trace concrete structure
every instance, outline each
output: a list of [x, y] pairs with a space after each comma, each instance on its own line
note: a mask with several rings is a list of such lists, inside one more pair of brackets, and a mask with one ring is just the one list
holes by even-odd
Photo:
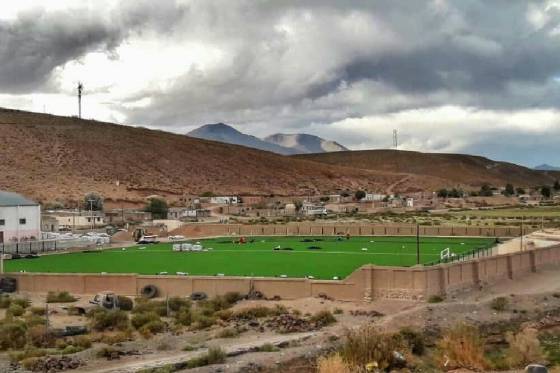
[[557, 268], [560, 264], [560, 243], [551, 246], [504, 255], [487, 257], [449, 264], [441, 264], [436, 266], [402, 267], [386, 267], [367, 265], [358, 269], [342, 281], [278, 278], [226, 277], [198, 276], [148, 276], [131, 274], [115, 275], [89, 274], [51, 274], [13, 273], [9, 276], [17, 278], [18, 291], [45, 293], [49, 291], [68, 291], [75, 294], [93, 294], [106, 290], [111, 290], [120, 294], [132, 296], [139, 295], [142, 288], [149, 284], [157, 286], [161, 296], [185, 296], [197, 292], [206, 292], [210, 297], [233, 291], [245, 294], [252, 289], [262, 292], [266, 297], [278, 296], [284, 299], [293, 299], [307, 297], [316, 297], [323, 294], [338, 300], [357, 301], [369, 301], [375, 298], [410, 299], [424, 300], [433, 295], [445, 295], [472, 289], [477, 289], [499, 281], [523, 277], [529, 273], [548, 268]]
[[239, 203], [239, 200], [237, 196], [216, 196], [210, 198], [210, 203], [213, 204], [235, 204]]
[[366, 193], [366, 195], [363, 199], [363, 201], [381, 201], [386, 200], [384, 199], [388, 197], [384, 194], [372, 193]]
[[168, 211], [168, 216], [167, 214], [168, 219], [174, 219], [178, 220], [183, 219], [194, 219], [198, 218], [209, 217], [211, 214], [210, 210], [206, 209], [202, 209], [184, 208], [180, 207], [178, 208], [169, 208]]
[[0, 191], [0, 243], [17, 242], [40, 239], [41, 237], [41, 209], [39, 204], [16, 193], [4, 191]]
[[308, 202], [304, 202], [301, 210], [304, 215], [312, 216], [319, 215], [325, 215], [327, 214], [327, 210], [325, 206], [321, 205], [313, 204]]
[[97, 211], [89, 212], [91, 211], [62, 211], [48, 214], [58, 221], [59, 229], [68, 231], [73, 230], [98, 228], [106, 225], [104, 214]]

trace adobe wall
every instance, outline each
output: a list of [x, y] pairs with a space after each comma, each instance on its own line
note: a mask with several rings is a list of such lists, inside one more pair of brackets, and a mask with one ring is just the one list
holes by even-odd
[[18, 280], [18, 292], [44, 293], [51, 291], [68, 291], [75, 294], [94, 294], [101, 291], [111, 290], [120, 294], [132, 296], [138, 295], [143, 287], [150, 284], [157, 286], [162, 296], [185, 296], [197, 292], [204, 292], [211, 296], [232, 292], [247, 293], [252, 289], [259, 291], [269, 298], [293, 299], [323, 295], [339, 300], [352, 301], [370, 300], [376, 298], [411, 299], [423, 299], [436, 294], [446, 294], [481, 287], [501, 280], [519, 278], [529, 273], [548, 268], [554, 268], [560, 266], [560, 245], [493, 257], [485, 257], [469, 261], [434, 266], [400, 267], [386, 267], [366, 265], [358, 269], [342, 281], [280, 278], [219, 277], [209, 276], [150, 276], [130, 274], [60, 274], [18, 273], [8, 274]]
[[[212, 224], [200, 223], [193, 223], [182, 226], [169, 234], [197, 238], [236, 235], [248, 236], [253, 235], [323, 235], [350, 234], [354, 236], [369, 235], [411, 236], [416, 235], [416, 225], [404, 224], [348, 224], [326, 223], [293, 223], [273, 225]], [[520, 235], [520, 227], [484, 227], [462, 226], [420, 226], [420, 236], [465, 236], [488, 237], [516, 237]], [[524, 234], [532, 232], [525, 228]]]

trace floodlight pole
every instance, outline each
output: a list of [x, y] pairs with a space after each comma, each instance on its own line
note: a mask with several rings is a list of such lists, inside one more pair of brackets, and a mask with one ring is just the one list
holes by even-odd
[[417, 222], [416, 229], [416, 236], [417, 256], [417, 263], [419, 266], [420, 262], [420, 232], [419, 225]]

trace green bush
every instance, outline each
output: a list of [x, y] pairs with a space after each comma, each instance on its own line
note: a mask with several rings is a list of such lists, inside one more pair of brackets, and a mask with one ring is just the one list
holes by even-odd
[[136, 314], [132, 317], [131, 322], [132, 326], [136, 329], [140, 329], [141, 328], [145, 325], [151, 322], [155, 322], [160, 321], [160, 317], [157, 313], [153, 312], [148, 312], [144, 313], [140, 313]]
[[53, 333], [47, 330], [46, 325], [36, 325], [32, 327], [28, 327], [27, 334], [28, 343], [35, 347], [44, 348], [53, 347], [55, 344], [55, 337]]
[[258, 352], [275, 352], [279, 351], [279, 348], [275, 346], [270, 343], [266, 343], [258, 347]]
[[337, 321], [336, 319], [330, 311], [326, 310], [322, 310], [313, 315], [309, 320], [315, 323], [317, 327], [323, 327], [334, 323]]
[[439, 303], [443, 301], [445, 299], [441, 296], [439, 295], [433, 295], [428, 298], [428, 303]]
[[26, 343], [26, 333], [27, 329], [25, 323], [22, 321], [16, 320], [11, 321], [5, 321], [0, 324], [0, 350], [3, 351], [10, 349], [20, 349], [24, 347]]
[[240, 333], [238, 329], [229, 327], [231, 328], [225, 328], [216, 333], [216, 338], [233, 338], [239, 336]]
[[32, 315], [39, 316], [45, 316], [46, 314], [46, 308], [42, 307], [31, 307], [29, 310], [29, 311]]
[[144, 313], [153, 312], [161, 316], [167, 316], [167, 307], [165, 301], [154, 301], [148, 300], [141, 298], [137, 298], [132, 313]]
[[160, 320], [153, 320], [143, 325], [139, 330], [140, 333], [146, 338], [148, 338], [155, 334], [163, 332], [165, 330], [166, 326], [164, 322]]
[[168, 301], [169, 309], [174, 312], [177, 312], [183, 309], [187, 309], [191, 308], [191, 304], [190, 300], [184, 298], [178, 297], [172, 297], [168, 299]]
[[11, 303], [11, 298], [7, 295], [0, 295], [0, 309], [7, 309]]
[[21, 316], [25, 313], [25, 309], [21, 306], [15, 303], [11, 303], [9, 307], [8, 306], [7, 314], [17, 317]]
[[96, 308], [88, 313], [88, 317], [90, 318], [91, 327], [95, 330], [99, 331], [112, 330], [125, 330], [130, 326], [129, 318], [126, 312], [121, 310], [109, 310], [101, 308]]
[[215, 347], [211, 347], [206, 354], [196, 358], [194, 358], [188, 361], [186, 368], [190, 369], [214, 364], [221, 364], [225, 362], [226, 358], [226, 354], [224, 350], [220, 348]]
[[69, 303], [77, 301], [77, 299], [68, 292], [67, 291], [57, 292], [49, 291], [46, 298], [46, 302], [49, 303]]
[[203, 315], [205, 314], [203, 314], [198, 313], [193, 315], [193, 322], [192, 326], [196, 329], [205, 329], [215, 324], [216, 320], [214, 317]]
[[505, 311], [509, 303], [508, 299], [504, 297], [497, 297], [491, 301], [490, 306], [493, 310], [500, 312], [501, 312]]
[[184, 308], [182, 309], [181, 309], [174, 315], [176, 323], [180, 325], [186, 326], [190, 326], [192, 323], [193, 319], [192, 312], [190, 309]]

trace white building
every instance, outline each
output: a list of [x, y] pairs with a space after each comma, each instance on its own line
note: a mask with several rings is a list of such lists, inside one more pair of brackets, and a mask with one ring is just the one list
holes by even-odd
[[210, 198], [210, 203], [215, 204], [238, 204], [240, 199], [236, 196], [216, 196]]
[[367, 193], [363, 200], [366, 201], [382, 201], [387, 197], [385, 194]]
[[410, 208], [414, 207], [414, 199], [412, 197], [408, 197], [407, 199], [406, 197], [406, 207]]
[[327, 210], [325, 206], [321, 205], [316, 205], [308, 202], [304, 202], [302, 206], [302, 213], [305, 215], [312, 215], [310, 216], [317, 215], [327, 215]]
[[39, 204], [16, 193], [0, 191], [0, 243], [5, 243], [23, 241], [41, 238], [41, 210]]

